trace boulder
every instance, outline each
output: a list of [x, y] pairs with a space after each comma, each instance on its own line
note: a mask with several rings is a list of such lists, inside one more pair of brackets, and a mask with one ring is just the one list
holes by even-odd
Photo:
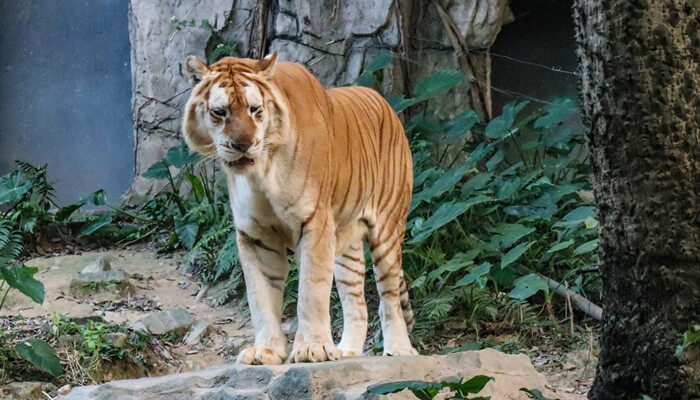
[[[140, 399], [145, 400], [188, 399], [268, 399], [272, 400], [317, 399], [335, 399], [358, 400], [366, 398], [364, 394], [368, 387], [380, 383], [405, 380], [452, 381], [481, 374], [495, 377], [479, 395], [489, 396], [493, 399], [529, 399], [526, 394], [518, 390], [522, 387], [540, 389], [545, 396], [565, 399], [583, 399], [584, 397], [569, 397], [564, 393], [554, 393], [546, 388], [547, 382], [535, 369], [526, 355], [509, 355], [491, 349], [445, 355], [390, 357], [361, 357], [314, 364], [289, 364], [273, 366], [222, 365], [203, 370], [152, 378], [110, 382], [102, 385], [75, 388], [64, 400], [110, 399], [115, 400]], [[404, 391], [390, 396], [391, 399], [416, 399], [412, 393]]]
[[142, 330], [154, 335], [164, 335], [178, 330], [183, 331], [195, 323], [195, 319], [194, 315], [182, 307], [177, 306], [161, 311], [157, 311], [139, 320], [132, 325], [133, 330]]
[[211, 326], [210, 322], [205, 319], [199, 321], [195, 324], [187, 335], [185, 339], [185, 343], [189, 346], [193, 346], [199, 343], [203, 337], [207, 335]]
[[86, 266], [81, 272], [81, 274], [86, 274], [97, 273], [105, 271], [111, 271], [111, 264], [109, 258], [104, 256], [99, 256], [96, 260]]

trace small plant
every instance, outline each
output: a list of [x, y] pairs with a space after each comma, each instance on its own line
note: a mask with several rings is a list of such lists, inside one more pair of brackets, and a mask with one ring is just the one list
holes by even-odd
[[[133, 331], [125, 324], [119, 325], [97, 321], [88, 321], [84, 324], [79, 324], [62, 314], [54, 314], [50, 320], [55, 329], [55, 335], [59, 338], [63, 336], [78, 337], [72, 349], [64, 347], [63, 351], [69, 354], [66, 358], [73, 364], [72, 371], [83, 371], [83, 375], [87, 374], [93, 382], [99, 382], [103, 373], [102, 367], [107, 363], [113, 363], [122, 360], [135, 365], [144, 365], [143, 354], [149, 351], [151, 340], [148, 334], [138, 331]], [[72, 376], [80, 381], [86, 381], [84, 376]]]
[[539, 389], [534, 388], [532, 389], [522, 388], [519, 390], [528, 394], [533, 398], [537, 400], [557, 400], [559, 399], [554, 399], [548, 398], [543, 395]]
[[182, 20], [172, 15], [170, 22], [175, 29], [170, 37], [170, 41], [179, 32], [186, 28], [194, 28], [203, 29], [209, 31], [210, 35], [205, 51], [208, 63], [212, 63], [217, 61], [224, 57], [239, 55], [239, 46], [236, 42], [224, 39], [221, 32], [216, 30], [211, 24], [208, 19], [203, 19], [198, 25], [194, 19]]
[[190, 154], [185, 142], [168, 150], [165, 157], [151, 166], [142, 176], [149, 179], [160, 179], [167, 182], [166, 186], [137, 211], [139, 220], [142, 224], [138, 231], [160, 231], [169, 235], [164, 249], [183, 249], [188, 251], [188, 263], [193, 266], [204, 282], [212, 282], [231, 276], [232, 291], [241, 285], [243, 281], [240, 269], [235, 268], [237, 264], [237, 249], [233, 232], [233, 224], [224, 177], [198, 155]]
[[683, 337], [683, 342], [676, 347], [675, 354], [676, 357], [680, 358], [683, 356], [685, 349], [696, 344], [700, 342], [700, 324], [695, 324], [692, 330], [685, 331]]
[[445, 388], [449, 389], [453, 394], [447, 399], [461, 400], [465, 399], [474, 400], [487, 400], [491, 397], [470, 397], [470, 395], [479, 393], [489, 381], [495, 378], [482, 375], [478, 375], [466, 381], [462, 380], [450, 382], [445, 381], [438, 383], [434, 383], [422, 381], [399, 381], [370, 386], [366, 391], [364, 395], [366, 397], [397, 393], [404, 390], [410, 390], [419, 400], [432, 400]]

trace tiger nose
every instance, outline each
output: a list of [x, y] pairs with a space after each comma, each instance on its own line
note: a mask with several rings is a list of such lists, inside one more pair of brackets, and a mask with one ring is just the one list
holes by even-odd
[[247, 151], [252, 145], [252, 142], [246, 141], [237, 141], [239, 142], [235, 142], [231, 143], [231, 146], [235, 149], [243, 153]]

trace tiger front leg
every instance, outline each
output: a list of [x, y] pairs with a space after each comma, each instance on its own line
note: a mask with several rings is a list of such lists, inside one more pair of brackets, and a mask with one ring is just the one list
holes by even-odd
[[247, 295], [255, 337], [254, 346], [242, 350], [237, 357], [236, 363], [258, 365], [274, 365], [281, 364], [287, 357], [286, 339], [282, 332], [281, 325], [282, 297], [289, 268], [284, 247], [277, 245], [271, 240], [255, 238], [243, 231], [237, 229], [237, 241], [239, 257], [244, 275]]
[[296, 252], [299, 271], [299, 283], [297, 309], [298, 327], [289, 360], [291, 362], [319, 362], [339, 359], [342, 355], [341, 351], [335, 347], [331, 334], [330, 313], [330, 298], [333, 276], [334, 251], [335, 247], [335, 234], [332, 230], [333, 222], [329, 212], [323, 212], [318, 209], [313, 218], [307, 221], [302, 227]]

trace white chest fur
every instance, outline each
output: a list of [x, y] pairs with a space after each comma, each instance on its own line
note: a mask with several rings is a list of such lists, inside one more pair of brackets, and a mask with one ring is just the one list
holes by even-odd
[[302, 213], [303, 203], [294, 204], [299, 192], [284, 190], [275, 175], [270, 173], [264, 176], [256, 171], [251, 171], [246, 174], [228, 174], [228, 185], [230, 201], [236, 227], [255, 237], [269, 237], [276, 241], [283, 241], [286, 246], [291, 248], [299, 234], [299, 230], [304, 219]]

